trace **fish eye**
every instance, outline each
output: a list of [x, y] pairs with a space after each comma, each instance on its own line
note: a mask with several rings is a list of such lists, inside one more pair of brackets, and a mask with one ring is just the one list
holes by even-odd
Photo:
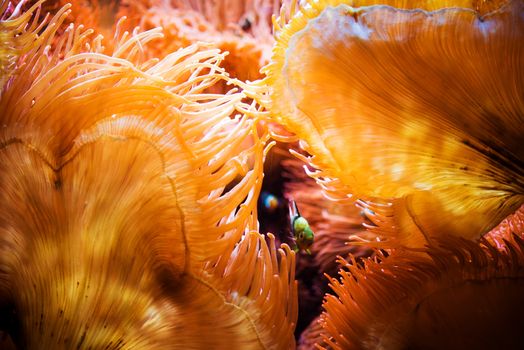
[[304, 237], [304, 236], [303, 232], [300, 232], [298, 235], [298, 237], [301, 241]]

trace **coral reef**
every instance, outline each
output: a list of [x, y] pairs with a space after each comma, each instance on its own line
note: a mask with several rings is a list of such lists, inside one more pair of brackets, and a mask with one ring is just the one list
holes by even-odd
[[[263, 70], [266, 75], [263, 81], [246, 89], [267, 111], [267, 117], [294, 133], [295, 137], [276, 135], [279, 140], [298, 141], [301, 150], [293, 153], [310, 167], [305, 172], [316, 180], [332, 203], [320, 207], [342, 209], [347, 203], [356, 202], [368, 220], [365, 233], [344, 228], [346, 244], [382, 248], [366, 261], [352, 257], [342, 261], [341, 280], [330, 279], [335, 295], [326, 297], [323, 316], [311, 323], [298, 345], [303, 349], [316, 343], [319, 347], [344, 349], [463, 348], [518, 347], [524, 342], [518, 334], [522, 304], [518, 297], [522, 281], [522, 222], [518, 213], [505, 221], [503, 228], [495, 227], [523, 204], [523, 147], [524, 77], [521, 70], [524, 8], [522, 1], [378, 1], [307, 1], [292, 17], [276, 20], [275, 47], [271, 62]], [[304, 190], [303, 201], [321, 203], [321, 199]], [[476, 329], [491, 338], [473, 339]], [[336, 232], [336, 220], [331, 219], [329, 233]], [[426, 309], [425, 298], [431, 303], [432, 310]], [[356, 218], [345, 212], [343, 219]], [[510, 235], [500, 238], [500, 231]]]
[[[523, 55], [521, 43], [524, 31], [522, 18], [523, 6], [520, 1], [504, 2], [487, 14], [471, 8], [449, 7], [449, 2], [431, 2], [439, 10], [429, 11], [413, 2], [408, 10], [403, 1], [390, 1], [385, 5], [358, 7], [351, 1], [315, 1], [304, 7], [287, 23], [282, 23], [275, 35], [277, 39], [271, 64], [264, 68], [271, 91], [266, 100], [259, 99], [271, 112], [272, 118], [296, 134], [312, 157], [309, 162], [318, 172], [312, 173], [333, 196], [342, 199], [350, 197], [361, 200], [374, 212], [380, 211], [383, 216], [375, 221], [385, 226], [382, 232], [391, 231], [384, 239], [397, 240], [389, 246], [402, 244], [420, 248], [432, 237], [445, 233], [468, 238], [478, 238], [519, 207], [523, 200], [522, 153], [521, 144], [524, 103], [522, 96], [524, 80], [520, 63]], [[374, 4], [360, 1], [358, 6]]]
[[[85, 348], [285, 348], [294, 346], [293, 329], [296, 322], [296, 287], [294, 279], [294, 254], [286, 245], [277, 250], [273, 239], [252, 231], [257, 229], [255, 213], [268, 137], [256, 131], [255, 122], [244, 114], [252, 107], [244, 102], [245, 96], [234, 88], [224, 94], [205, 93], [207, 88], [227, 78], [220, 64], [225, 55], [200, 43], [166, 55], [163, 59], [143, 60], [148, 41], [161, 37], [159, 29], [144, 32], [122, 33], [109, 53], [103, 48], [100, 37], [90, 38], [93, 31], [70, 25], [58, 39], [54, 35], [69, 13], [69, 6], [65, 6], [44, 26], [7, 25], [4, 32], [28, 29], [34, 34], [24, 47], [9, 56], [9, 79], [1, 90], [0, 111], [1, 116], [0, 305], [12, 319], [2, 320], [15, 328], [9, 330], [16, 345], [26, 349]], [[238, 147], [246, 139], [250, 139], [250, 148]], [[243, 180], [225, 189], [240, 174]], [[20, 18], [27, 23], [33, 19], [30, 14]]]
[[[524, 281], [524, 157], [522, 143], [524, 119], [524, 2], [520, 0], [443, 0], [439, 1], [367, 0], [162, 0], [0, 1], [0, 349], [412, 349], [521, 348]], [[310, 251], [298, 250], [288, 204], [295, 202], [315, 239]]]
[[385, 258], [380, 255], [373, 260], [367, 260], [363, 266], [343, 261], [346, 267], [340, 271], [341, 281], [331, 279], [331, 285], [337, 296], [328, 295], [324, 305], [326, 311], [323, 316], [324, 342], [332, 349], [489, 349], [496, 348], [517, 349], [524, 343], [518, 332], [524, 324], [521, 319], [524, 304], [520, 299], [524, 289], [523, 276], [524, 239], [516, 235], [510, 235], [502, 249], [484, 241], [479, 244], [451, 237], [430, 247], [425, 251], [429, 256], [407, 254]]

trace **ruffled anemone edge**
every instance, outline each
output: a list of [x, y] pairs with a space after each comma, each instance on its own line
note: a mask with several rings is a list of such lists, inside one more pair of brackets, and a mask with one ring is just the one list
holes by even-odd
[[[85, 274], [59, 264], [48, 278], [38, 278], [39, 263], [50, 260], [49, 244], [37, 245], [31, 263], [19, 264], [28, 257], [23, 253], [27, 242], [54, 239], [48, 235], [59, 224], [38, 216], [27, 218], [27, 208], [12, 200], [34, 197], [51, 212], [61, 212], [63, 202], [47, 203], [45, 197], [54, 190], [67, 197], [67, 190], [80, 192], [86, 202], [105, 197], [89, 184], [94, 182], [103, 188], [120, 187], [109, 174], [89, 174], [74, 186], [75, 169], [84, 170], [94, 166], [93, 159], [108, 163], [108, 154], [125, 158], [127, 150], [111, 152], [112, 143], [134, 145], [156, 156], [154, 168], [164, 183], [158, 192], [175, 200], [167, 204], [176, 217], [165, 224], [172, 230], [153, 237], [141, 237], [138, 229], [127, 237], [132, 255], [137, 244], [153, 244], [152, 262], [146, 261], [146, 279], [159, 273], [163, 284], [179, 286], [175, 297], [164, 289], [154, 299], [168, 302], [167, 313], [174, 311], [159, 324], [148, 322], [147, 332], [157, 332], [149, 345], [170, 344], [236, 344], [257, 348], [288, 348], [294, 345], [293, 331], [297, 316], [294, 274], [294, 254], [285, 244], [277, 252], [271, 234], [267, 239], [256, 232], [256, 202], [261, 183], [263, 158], [271, 145], [267, 135], [256, 130], [256, 120], [247, 115], [257, 105], [245, 102], [245, 94], [235, 87], [225, 94], [206, 93], [207, 88], [229, 79], [220, 65], [224, 54], [195, 44], [160, 59], [143, 60], [143, 51], [149, 41], [162, 38], [161, 29], [120, 33], [111, 53], [105, 54], [101, 36], [90, 39], [94, 31], [70, 24], [64, 34], [57, 38], [56, 31], [69, 14], [69, 6], [64, 6], [49, 20], [36, 24], [39, 3], [19, 17], [2, 1], [3, 18], [10, 18], [2, 33], [12, 38], [20, 38], [5, 57], [10, 63], [2, 86], [0, 108], [2, 117], [1, 148], [4, 158], [2, 194], [2, 246], [10, 251], [1, 255], [2, 275], [0, 289], [1, 299], [13, 303], [26, 336], [22, 343], [28, 346], [56, 345], [68, 337], [68, 328], [61, 328], [58, 310], [63, 308], [55, 298], [45, 306], [46, 310], [57, 308], [56, 313], [41, 315], [46, 292], [56, 282], [68, 297], [77, 298], [59, 273], [82, 275], [87, 286], [102, 288], [92, 298], [104, 298], [104, 290], [112, 290], [111, 281], [104, 282], [96, 270], [111, 256], [104, 256]], [[79, 340], [81, 344], [143, 344], [138, 333], [124, 340], [104, 331], [97, 335], [97, 314], [88, 318], [89, 334], [81, 332], [83, 315], [76, 313], [70, 326], [69, 341]], [[62, 260], [82, 262], [83, 253], [74, 250], [61, 250]], [[150, 298], [140, 299], [132, 315], [143, 307], [149, 313]], [[177, 307], [189, 303], [195, 307], [176, 319]], [[209, 313], [222, 320], [208, 329], [198, 329], [209, 323]], [[139, 215], [129, 218], [129, 227], [144, 225]], [[185, 334], [172, 333], [179, 324], [194, 325], [194, 329], [180, 328]], [[114, 232], [112, 221], [101, 223], [107, 232]], [[20, 175], [28, 180], [23, 186], [13, 186]], [[42, 332], [31, 332], [44, 324], [55, 324]], [[115, 238], [98, 235], [102, 240], [106, 237], [109, 245], [116, 243]], [[165, 265], [172, 275], [165, 283]], [[24, 288], [29, 281], [35, 282], [35, 288]], [[135, 289], [134, 285], [126, 285], [122, 292]], [[28, 164], [16, 164], [17, 159], [29, 160]], [[59, 231], [68, 238], [75, 232]], [[247, 140], [250, 146], [242, 147], [240, 143]], [[174, 257], [171, 248], [182, 254]], [[26, 291], [24, 296], [11, 291]], [[114, 166], [126, 163], [119, 159]], [[64, 307], [65, 313], [76, 310]]]

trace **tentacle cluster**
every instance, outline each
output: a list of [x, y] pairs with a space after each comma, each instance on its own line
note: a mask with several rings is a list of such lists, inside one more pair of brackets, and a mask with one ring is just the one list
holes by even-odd
[[[522, 303], [516, 295], [522, 292], [522, 219], [519, 213], [509, 216], [523, 204], [523, 156], [521, 144], [524, 104], [521, 42], [524, 36], [523, 1], [359, 1], [321, 0], [296, 3], [290, 14], [284, 10], [274, 22], [275, 44], [271, 62], [263, 68], [266, 78], [245, 87], [245, 93], [265, 107], [258, 115], [284, 127], [288, 133], [281, 133], [279, 127], [271, 127], [272, 136], [279, 141], [298, 142], [303, 151], [293, 153], [309, 166], [306, 170], [332, 201], [326, 208], [357, 202], [368, 219], [366, 237], [357, 232], [351, 242], [386, 249], [363, 264], [354, 258], [338, 261], [345, 265], [339, 281], [330, 279], [336, 296], [327, 296], [321, 323], [325, 331], [323, 341], [319, 341], [318, 325], [312, 324], [304, 341], [328, 348], [447, 348], [519, 346], [518, 331]], [[444, 336], [432, 339], [434, 324]], [[477, 333], [488, 334], [476, 343], [472, 340]]]
[[337, 296], [327, 295], [324, 306], [326, 311], [323, 315], [324, 341], [331, 349], [370, 348], [380, 346], [393, 349], [412, 347], [449, 348], [479, 347], [484, 348], [495, 346], [516, 347], [523, 342], [517, 335], [522, 323], [519, 317], [524, 305], [518, 296], [523, 291], [524, 251], [524, 242], [521, 235], [512, 234], [507, 235], [502, 248], [482, 239], [481, 244], [448, 236], [424, 251], [428, 255], [417, 255], [406, 252], [397, 252], [387, 258], [380, 254], [361, 265], [343, 260], [345, 267], [340, 273], [340, 280], [330, 279], [332, 287]]
[[37, 6], [19, 17], [10, 14], [11, 30], [32, 32], [9, 59], [9, 81], [2, 85], [0, 105], [0, 297], [2, 310], [12, 310], [18, 328], [15, 341], [25, 348], [87, 347], [102, 348], [285, 348], [294, 346], [293, 331], [297, 316], [293, 253], [285, 245], [277, 254], [273, 242], [256, 233], [256, 201], [261, 187], [263, 158], [269, 147], [267, 134], [256, 129], [256, 122], [245, 114], [258, 107], [246, 101], [245, 94], [234, 87], [224, 94], [208, 93], [210, 87], [230, 80], [220, 66], [225, 54], [204, 44], [193, 45], [155, 60], [144, 53], [150, 40], [162, 38], [161, 29], [117, 33], [111, 54], [104, 50], [101, 36], [91, 39], [93, 32], [70, 24], [61, 36], [54, 35], [70, 11], [66, 4], [47, 25], [32, 24]]
[[[249, 91], [270, 113], [270, 118], [296, 134], [302, 148], [312, 156], [297, 155], [317, 170], [308, 172], [324, 189], [328, 196], [337, 200], [361, 200], [373, 212], [373, 205], [389, 205], [388, 212], [374, 221], [385, 223], [382, 239], [396, 239], [395, 245], [423, 246], [430, 237], [446, 232], [473, 239], [487, 232], [523, 203], [522, 152], [519, 142], [522, 131], [522, 70], [519, 64], [523, 54], [519, 44], [523, 38], [522, 1], [485, 2], [439, 2], [373, 1], [311, 1], [301, 5], [296, 14], [286, 21], [284, 16], [275, 21], [277, 39], [271, 63], [263, 69], [267, 76], [262, 83], [253, 85]], [[460, 33], [460, 40], [448, 39]]]

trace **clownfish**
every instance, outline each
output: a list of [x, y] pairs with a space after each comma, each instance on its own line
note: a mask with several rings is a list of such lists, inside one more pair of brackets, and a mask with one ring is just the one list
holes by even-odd
[[297, 206], [294, 200], [289, 200], [289, 210], [290, 230], [293, 235], [294, 239], [296, 245], [294, 249], [296, 253], [297, 252], [302, 250], [306, 252], [307, 254], [311, 254], [310, 247], [312, 246], [314, 239], [314, 233], [311, 228], [308, 222], [305, 218], [301, 216]]

